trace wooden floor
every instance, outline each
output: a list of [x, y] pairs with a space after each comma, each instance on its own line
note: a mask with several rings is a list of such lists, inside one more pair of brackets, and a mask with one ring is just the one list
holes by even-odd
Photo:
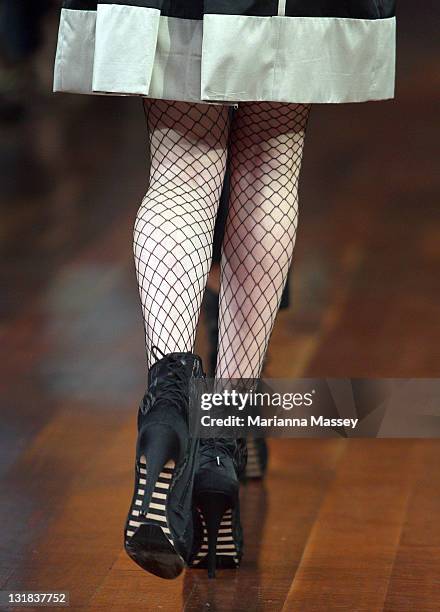
[[[189, 571], [175, 581], [164, 581], [142, 572], [122, 551], [122, 530], [131, 493], [136, 408], [145, 384], [143, 331], [131, 252], [131, 234], [135, 212], [146, 185], [145, 136], [140, 101], [57, 96], [34, 99], [26, 122], [17, 127], [0, 126], [1, 205], [1, 364], [2, 426], [0, 432], [1, 520], [0, 589], [69, 590], [72, 610], [189, 611], [432, 612], [440, 610], [440, 442], [436, 440], [272, 440], [270, 466], [265, 483], [243, 486], [242, 498], [246, 548], [243, 566], [238, 572], [222, 571], [216, 581], [209, 581], [202, 571]], [[292, 308], [280, 315], [271, 343], [267, 374], [274, 376], [436, 377], [440, 370], [439, 280], [440, 250], [439, 176], [436, 165], [438, 108], [437, 37], [429, 1], [413, 18], [408, 1], [400, 0], [398, 101], [377, 104], [317, 107], [312, 110], [301, 187], [301, 212], [292, 286]]]

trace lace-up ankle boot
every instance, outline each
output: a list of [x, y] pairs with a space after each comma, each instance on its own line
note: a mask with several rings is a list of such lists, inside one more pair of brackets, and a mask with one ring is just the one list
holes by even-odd
[[134, 492], [125, 528], [125, 549], [129, 556], [145, 570], [164, 578], [174, 578], [180, 574], [190, 554], [193, 540], [192, 493], [199, 440], [190, 437], [188, 425], [191, 379], [204, 377], [200, 358], [192, 353], [172, 353], [165, 355], [151, 367], [148, 377], [148, 388], [139, 406], [138, 419], [138, 434], [136, 451]]

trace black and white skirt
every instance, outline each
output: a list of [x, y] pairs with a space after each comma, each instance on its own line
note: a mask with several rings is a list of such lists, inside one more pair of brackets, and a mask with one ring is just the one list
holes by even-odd
[[395, 15], [395, 0], [100, 0], [64, 0], [61, 14], [54, 75], [54, 90], [90, 94], [137, 95], [162, 99], [229, 104], [236, 104], [242, 101], [276, 101], [300, 103], [338, 103], [388, 99], [394, 97], [396, 24]]

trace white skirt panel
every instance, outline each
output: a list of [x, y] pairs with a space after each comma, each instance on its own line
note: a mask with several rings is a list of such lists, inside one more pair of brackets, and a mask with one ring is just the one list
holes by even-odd
[[183, 19], [161, 15], [159, 9], [105, 4], [98, 6], [97, 11], [62, 9], [54, 71], [54, 91], [94, 94], [135, 95], [163, 99], [236, 105], [241, 101], [276, 101], [298, 103], [336, 103], [386, 99], [394, 97], [396, 17], [374, 20], [331, 17], [254, 16], [205, 14], [203, 20]]
[[97, 13], [93, 11], [82, 11], [62, 9], [61, 13], [55, 61], [53, 91], [87, 94], [93, 93], [92, 83], [93, 79], [95, 47], [95, 38]]
[[125, 6], [104, 4], [100, 6], [97, 12], [95, 50], [93, 68], [93, 77], [92, 90], [97, 92], [114, 93], [138, 94], [144, 92], [148, 94], [151, 80], [155, 57], [160, 15], [160, 10], [133, 6], [128, 12]]
[[[329, 103], [354, 102], [392, 98], [394, 94], [395, 68], [395, 18], [373, 20], [341, 18], [288, 17], [280, 16], [270, 17], [219, 15], [206, 14], [204, 18], [203, 33], [201, 95], [202, 99], [235, 100], [271, 100], [287, 102]], [[256, 50], [263, 47], [264, 51], [261, 59]]]

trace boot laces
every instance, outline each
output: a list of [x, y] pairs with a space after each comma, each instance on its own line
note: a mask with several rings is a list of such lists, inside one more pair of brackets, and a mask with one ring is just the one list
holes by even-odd
[[[188, 380], [187, 371], [185, 365], [178, 356], [168, 356], [169, 360], [166, 364], [166, 375], [160, 379], [160, 384], [155, 385], [146, 392], [143, 404], [143, 412], [145, 413], [152, 409], [169, 408], [171, 404], [180, 412], [184, 409], [188, 408], [189, 399], [188, 394]], [[163, 357], [167, 356], [157, 347], [153, 347], [152, 352], [157, 359], [157, 352]]]

